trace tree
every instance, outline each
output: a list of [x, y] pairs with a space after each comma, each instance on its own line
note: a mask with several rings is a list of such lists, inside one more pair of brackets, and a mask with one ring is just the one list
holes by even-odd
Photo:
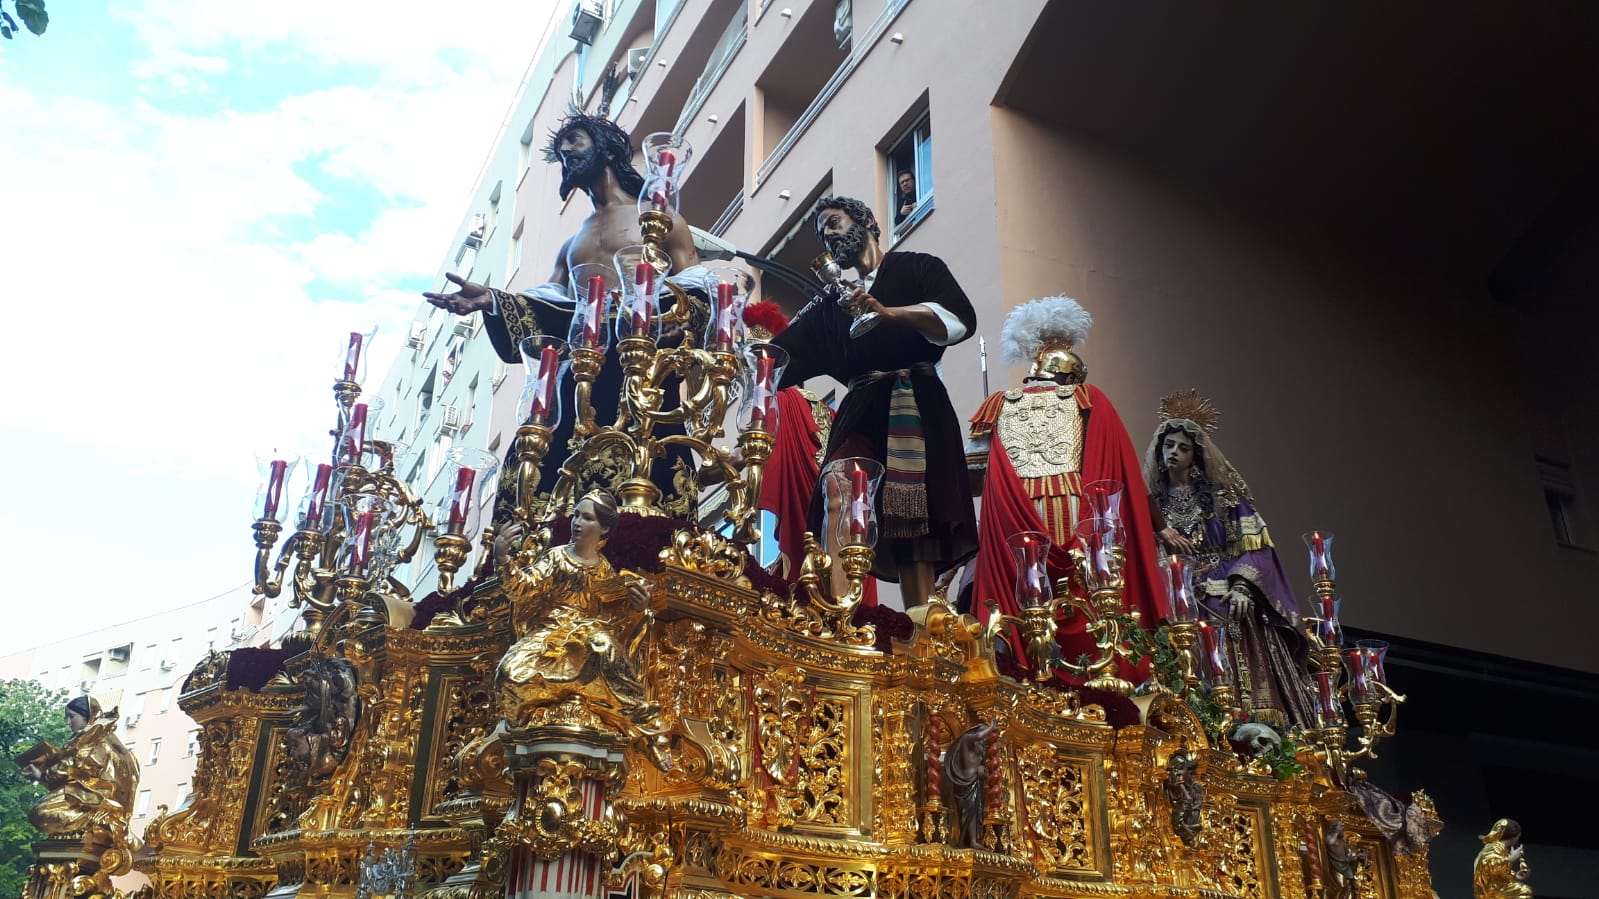
[[[17, 14], [28, 31], [35, 35], [43, 35], [49, 22], [44, 0], [11, 0]], [[0, 0], [0, 37], [10, 40], [19, 29], [16, 21], [5, 9], [5, 0]]]
[[64, 719], [64, 710], [68, 697], [64, 691], [49, 691], [36, 681], [13, 679], [0, 682], [0, 896], [19, 896], [26, 882], [26, 872], [32, 861], [30, 844], [44, 836], [27, 821], [27, 811], [45, 793], [44, 789], [25, 778], [13, 759], [43, 739], [59, 747], [71, 736]]

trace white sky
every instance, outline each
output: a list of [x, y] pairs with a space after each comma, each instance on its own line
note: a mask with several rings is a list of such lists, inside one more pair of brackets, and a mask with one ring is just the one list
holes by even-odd
[[0, 363], [9, 398], [0, 414], [0, 558], [8, 626], [0, 630], [0, 654], [108, 623], [197, 602], [248, 581], [253, 557], [250, 528], [257, 447], [278, 445], [324, 454], [331, 448], [332, 378], [341, 335], [362, 322], [383, 326], [366, 383], [375, 389], [467, 206], [474, 179], [550, 19], [554, 0], [490, 0], [456, 5], [368, 0], [250, 4], [224, 0], [53, 1], [45, 36], [22, 35], [0, 47], [0, 299], [9, 308]]

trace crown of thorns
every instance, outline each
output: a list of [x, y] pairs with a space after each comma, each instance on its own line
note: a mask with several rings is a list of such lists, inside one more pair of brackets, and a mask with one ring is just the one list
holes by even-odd
[[563, 137], [574, 130], [585, 130], [598, 146], [625, 149], [625, 153], [621, 154], [622, 159], [631, 160], [633, 148], [629, 134], [609, 119], [585, 114], [574, 114], [563, 119], [557, 127], [551, 131], [549, 140], [544, 152], [545, 162], [556, 162], [560, 160], [559, 146]]

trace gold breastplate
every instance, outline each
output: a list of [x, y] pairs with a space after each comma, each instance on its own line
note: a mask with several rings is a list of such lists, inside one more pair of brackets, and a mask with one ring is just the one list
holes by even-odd
[[1071, 387], [1059, 387], [1051, 390], [1032, 391], [1012, 390], [1006, 393], [1006, 404], [1000, 412], [995, 426], [1018, 476], [1024, 478], [1040, 478], [1080, 472], [1084, 427], [1084, 419]]

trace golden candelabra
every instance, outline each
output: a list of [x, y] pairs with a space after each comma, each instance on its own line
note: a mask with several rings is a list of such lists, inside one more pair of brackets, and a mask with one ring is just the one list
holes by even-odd
[[[1116, 673], [1119, 661], [1137, 662], [1126, 642], [1125, 626], [1137, 626], [1137, 610], [1126, 610], [1123, 603], [1125, 550], [1119, 545], [1106, 545], [1098, 562], [1079, 545], [1069, 551], [1076, 570], [1074, 575], [1057, 579], [1052, 597], [1043, 599], [1022, 609], [1020, 616], [1000, 614], [996, 603], [989, 599], [988, 639], [996, 638], [1007, 624], [1019, 627], [1035, 681], [1048, 682], [1057, 668], [1084, 680], [1084, 686], [1124, 696], [1132, 695], [1135, 685]], [[1094, 655], [1086, 664], [1061, 658], [1055, 640], [1061, 614], [1084, 616], [1086, 631], [1095, 643]], [[1085, 585], [1086, 597], [1074, 590], [1076, 584]]]
[[[1305, 617], [1302, 627], [1310, 645], [1311, 674], [1317, 682], [1317, 707], [1321, 725], [1307, 733], [1307, 740], [1316, 747], [1317, 755], [1342, 779], [1359, 771], [1350, 764], [1358, 759], [1376, 759], [1378, 743], [1397, 734], [1397, 709], [1407, 698], [1388, 687], [1382, 664], [1385, 644], [1380, 650], [1361, 644], [1349, 651], [1353, 665], [1345, 665], [1341, 628], [1337, 618], [1337, 593], [1331, 557], [1332, 535], [1313, 532], [1304, 536], [1311, 551], [1311, 572], [1317, 615]], [[1360, 730], [1351, 743], [1349, 722], [1343, 711], [1343, 702], [1348, 701]]]

